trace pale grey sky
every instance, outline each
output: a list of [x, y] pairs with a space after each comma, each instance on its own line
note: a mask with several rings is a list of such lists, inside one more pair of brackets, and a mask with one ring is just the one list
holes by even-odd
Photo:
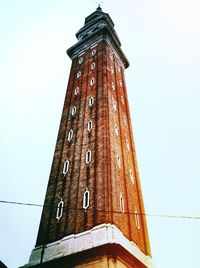
[[[189, 215], [200, 216], [199, 190], [200, 186], [200, 166], [199, 162], [200, 140], [200, 128], [199, 123], [200, 107], [199, 103], [200, 91], [200, 32], [199, 1], [191, 0], [140, 0], [104, 0], [103, 11], [108, 12], [115, 23], [115, 28], [122, 43], [122, 48], [130, 62], [130, 66], [126, 71], [126, 79], [140, 173], [146, 212], [154, 214]], [[1, 129], [0, 133], [1, 149], [1, 167], [0, 200], [7, 200], [42, 204], [46, 190], [68, 78], [71, 62], [64, 51], [76, 42], [75, 34], [83, 25], [85, 17], [96, 9], [95, 1], [37, 0], [11, 0], [9, 1], [0, 1], [0, 88], [1, 92], [0, 109]], [[175, 219], [169, 218], [147, 217], [154, 263], [160, 268], [178, 268], [199, 267], [200, 220]], [[10, 268], [14, 268], [26, 263], [34, 246], [40, 221], [41, 208], [0, 204], [0, 259]]]

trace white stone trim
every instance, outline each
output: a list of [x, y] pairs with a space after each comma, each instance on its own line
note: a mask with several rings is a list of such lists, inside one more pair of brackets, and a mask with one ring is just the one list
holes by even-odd
[[[102, 224], [97, 226], [96, 226], [90, 230], [77, 234], [73, 234], [65, 237], [55, 242], [45, 245], [44, 253], [43, 258], [43, 262], [51, 261], [51, 260], [70, 255], [76, 253], [91, 249], [96, 247], [108, 244], [117, 244], [121, 246], [142, 263], [148, 268], [153, 267], [151, 258], [143, 253], [137, 246], [134, 242], [129, 241], [123, 234], [115, 225], [109, 224]], [[34, 265], [38, 265], [40, 263], [41, 253], [43, 246], [38, 246], [32, 251], [27, 268]]]
[[112, 99], [113, 109], [116, 113], [117, 109], [117, 104], [114, 98]]
[[[96, 44], [92, 44], [90, 48], [91, 49], [92, 49], [98, 45], [98, 43], [94, 43]], [[99, 40], [98, 42], [100, 42]]]
[[90, 132], [91, 132], [93, 127], [93, 123], [91, 119], [88, 121], [87, 128], [89, 133]]
[[86, 53], [84, 52], [83, 52], [77, 56], [80, 57], [84, 54]]
[[86, 164], [89, 164], [90, 163], [92, 158], [92, 154], [90, 149], [87, 149], [86, 153], [85, 154], [85, 160]]
[[76, 106], [73, 106], [71, 109], [71, 114], [73, 118], [75, 116], [77, 111]]
[[115, 84], [116, 83], [112, 82], [112, 86], [113, 92], [115, 89]]
[[66, 175], [68, 173], [69, 169], [69, 162], [70, 164], [69, 160], [67, 160], [64, 162], [63, 169], [63, 174]]
[[91, 56], [95, 56], [96, 52], [96, 49], [93, 49], [91, 54], [93, 55]]
[[94, 70], [95, 68], [95, 63], [94, 61], [91, 65], [91, 70]]
[[124, 213], [124, 201], [122, 193], [120, 195], [120, 208], [123, 213]]
[[79, 92], [79, 87], [77, 87], [74, 89], [74, 93], [76, 97], [77, 96]]
[[78, 62], [80, 63], [78, 64], [82, 64], [83, 62], [83, 57], [80, 57]]
[[62, 197], [59, 203], [58, 203], [56, 215], [56, 219], [59, 221], [63, 214], [63, 211], [64, 203], [62, 199]]
[[129, 152], [130, 150], [130, 144], [127, 138], [126, 140], [126, 146], [128, 150]]
[[81, 75], [81, 71], [78, 71], [76, 77], [79, 79]]
[[72, 142], [71, 141], [73, 137], [73, 130], [71, 128], [70, 131], [68, 133], [68, 142]]
[[130, 179], [133, 184], [134, 184], [134, 182], [135, 178], [132, 170], [130, 168]]
[[92, 77], [90, 81], [90, 86], [93, 86], [95, 82], [95, 79]]
[[88, 100], [88, 103], [89, 107], [93, 107], [94, 103], [94, 97], [90, 96]]
[[121, 168], [121, 164], [120, 157], [118, 154], [116, 157], [116, 161], [118, 168]]
[[135, 215], [135, 220], [137, 229], [140, 230], [141, 226], [140, 223], [140, 219], [137, 211], [136, 209], [134, 213]]
[[[86, 50], [91, 49], [98, 45], [100, 42], [105, 41], [106, 41], [109, 46], [109, 48], [112, 47], [112, 51], [115, 55], [115, 56], [119, 62], [124, 72], [125, 67], [124, 64], [117, 51], [113, 46], [111, 39], [108, 36], [107, 38], [100, 36], [100, 37], [93, 39], [91, 43], [90, 44], [86, 44], [82, 47], [74, 51], [70, 57], [73, 59], [77, 57], [77, 56], [81, 56]], [[123, 54], [125, 56], [125, 60], [127, 60], [125, 55]], [[120, 50], [119, 54], [121, 52]]]
[[85, 193], [84, 191], [83, 200], [83, 208], [86, 210], [89, 206], [90, 197], [90, 193], [88, 189], [86, 189]]

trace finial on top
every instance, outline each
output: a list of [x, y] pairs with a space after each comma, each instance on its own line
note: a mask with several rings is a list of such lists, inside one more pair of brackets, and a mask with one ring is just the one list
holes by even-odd
[[[98, 2], [98, 6], [96, 10], [98, 11], [102, 11], [102, 9], [100, 5], [101, 4], [102, 4], [102, 0], [101, 2], [99, 0]], [[97, 3], [97, 2], [96, 1], [96, 3]], [[99, 4], [99, 2], [100, 2], [100, 3]]]
[[100, 8], [100, 4], [99, 3], [97, 10], [98, 11], [102, 11], [101, 6]]

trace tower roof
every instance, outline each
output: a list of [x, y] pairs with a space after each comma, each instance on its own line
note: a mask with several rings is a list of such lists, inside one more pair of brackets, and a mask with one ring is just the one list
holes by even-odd
[[94, 12], [87, 17], [86, 16], [85, 23], [86, 24], [87, 24], [93, 20], [96, 19], [103, 19], [101, 18], [107, 19], [108, 23], [109, 21], [113, 28], [114, 26], [114, 24], [108, 13], [104, 13], [99, 5], [98, 7], [95, 12]]
[[76, 33], [76, 36], [78, 40], [78, 43], [71, 47], [67, 50], [67, 54], [72, 58], [82, 49], [80, 48], [84, 46], [87, 44], [91, 44], [97, 41], [98, 39], [103, 38], [108, 40], [112, 43], [113, 47], [117, 50], [123, 63], [126, 69], [129, 65], [129, 63], [126, 57], [120, 47], [121, 47], [121, 43], [117, 34], [114, 28], [114, 23], [108, 13], [103, 12], [100, 6], [94, 11], [94, 12], [85, 18], [85, 22], [83, 27]]

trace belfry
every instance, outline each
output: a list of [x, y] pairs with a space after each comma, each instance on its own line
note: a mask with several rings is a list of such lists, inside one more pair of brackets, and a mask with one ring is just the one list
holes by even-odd
[[140, 268], [151, 267], [151, 253], [142, 195], [138, 171], [128, 103], [124, 71], [129, 65], [128, 61], [121, 48], [121, 44], [114, 27], [113, 19], [98, 6], [97, 11], [86, 17], [84, 26], [78, 31], [76, 35], [78, 42], [66, 51], [72, 61], [69, 79], [50, 176], [45, 199], [36, 245], [32, 252], [28, 264], [23, 267], [54, 267], [58, 268], [75, 267], [131, 267]]

